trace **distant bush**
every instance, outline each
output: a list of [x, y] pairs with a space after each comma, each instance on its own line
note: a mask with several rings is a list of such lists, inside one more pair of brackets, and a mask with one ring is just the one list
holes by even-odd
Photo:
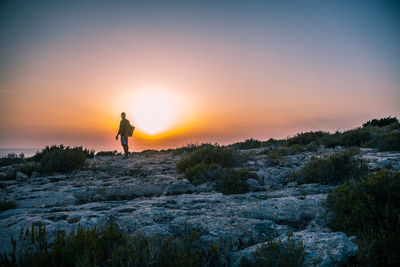
[[65, 146], [62, 144], [58, 146], [56, 145], [50, 146], [52, 147], [47, 146], [43, 149], [40, 151], [36, 152], [36, 154], [31, 159], [37, 162], [40, 162], [44, 156], [52, 152], [57, 152], [65, 150], [69, 150], [73, 149], [74, 150], [81, 151], [85, 157], [86, 158], [93, 158], [95, 153], [95, 151], [94, 150], [90, 150], [81, 146], [70, 148], [69, 146]]
[[366, 180], [357, 181], [355, 180], [350, 180], [334, 189], [334, 191], [327, 196], [327, 206], [333, 211], [333, 215], [330, 220], [331, 228], [336, 231], [342, 231], [350, 235], [357, 235], [359, 247], [358, 259], [361, 266], [400, 266], [400, 189], [400, 172], [393, 172], [383, 169], [376, 173], [368, 175]]
[[25, 161], [25, 157], [23, 153], [22, 153], [18, 156], [14, 153], [8, 153], [6, 156], [0, 157], [0, 167], [3, 166], [11, 165], [16, 164], [24, 163]]
[[312, 183], [335, 184], [342, 182], [350, 178], [359, 179], [367, 173], [368, 169], [365, 161], [354, 156], [359, 152], [356, 148], [352, 149], [348, 149], [344, 151], [332, 153], [328, 158], [320, 158], [314, 157], [301, 169], [293, 173], [294, 176], [299, 183]]
[[269, 241], [258, 247], [253, 254], [254, 262], [245, 257], [241, 258], [241, 267], [253, 267], [276, 266], [283, 266], [300, 267], [304, 265], [305, 257], [305, 247], [302, 241], [296, 241], [293, 237], [293, 233], [287, 233], [287, 242], [282, 242], [281, 240], [277, 240]]
[[358, 147], [362, 146], [372, 138], [371, 133], [368, 129], [362, 128], [357, 128], [352, 130], [346, 131], [341, 134], [339, 138], [340, 145], [349, 147], [354, 146], [358, 146]]
[[86, 159], [87, 155], [92, 156], [92, 152], [91, 152], [86, 149], [82, 149], [82, 147], [76, 147], [72, 148], [61, 145], [57, 146], [47, 147], [41, 151], [36, 153], [36, 154], [33, 158], [34, 161], [40, 162], [40, 167], [42, 172], [47, 173], [52, 173], [56, 172], [65, 173], [78, 169], [82, 169], [86, 163]]
[[236, 169], [226, 168], [222, 173], [220, 177], [217, 181], [217, 191], [221, 192], [224, 194], [239, 194], [243, 193], [248, 192], [249, 186], [246, 181], [250, 178], [258, 180], [258, 175], [254, 172], [252, 172], [246, 169], [234, 170]]
[[78, 226], [78, 230], [67, 233], [63, 230], [56, 233], [53, 238], [54, 242], [52, 246], [48, 246], [48, 238], [45, 227], [41, 224], [25, 230], [21, 228], [20, 239], [30, 243], [29, 247], [22, 251], [16, 251], [16, 240], [12, 239], [13, 249], [10, 255], [3, 253], [0, 257], [0, 265], [5, 266], [57, 266], [135, 266], [139, 267], [154, 266], [229, 266], [229, 246], [221, 238], [219, 242], [212, 241], [208, 244], [201, 240], [199, 235], [196, 231], [192, 230], [179, 236], [162, 236], [158, 235], [150, 237], [140, 234], [130, 237], [125, 234], [111, 221], [104, 229], [100, 231], [97, 227], [85, 228]]
[[382, 127], [387, 126], [394, 123], [399, 124], [398, 118], [389, 116], [389, 117], [384, 118], [380, 119], [374, 119], [366, 122], [361, 125], [364, 127], [375, 126]]
[[234, 166], [237, 162], [237, 156], [233, 150], [229, 148], [211, 145], [207, 145], [202, 147], [196, 151], [192, 152], [178, 162], [176, 166], [178, 170], [184, 173], [187, 169], [195, 166], [200, 163], [205, 164], [217, 164], [223, 167], [230, 167]]
[[97, 157], [98, 156], [113, 156], [118, 154], [117, 150], [113, 150], [115, 151], [103, 151], [97, 152], [95, 156]]
[[381, 151], [400, 151], [400, 131], [398, 130], [394, 130], [394, 131], [387, 133], [386, 132], [383, 136], [382, 143], [379, 148], [380, 148]]
[[315, 131], [317, 132], [310, 131], [312, 132], [299, 133], [296, 135], [292, 137], [287, 139], [287, 144], [288, 146], [295, 145], [306, 145], [312, 143], [318, 143], [320, 139], [321, 138], [329, 134], [329, 133], [321, 131]]
[[249, 139], [245, 139], [245, 141], [241, 142], [240, 142], [235, 143], [231, 146], [237, 149], [250, 149], [259, 148], [265, 146], [265, 142], [251, 138]]
[[9, 202], [8, 200], [4, 198], [0, 203], [0, 212], [3, 211], [11, 209], [14, 209], [18, 206], [15, 204], [16, 203], [10, 200]]

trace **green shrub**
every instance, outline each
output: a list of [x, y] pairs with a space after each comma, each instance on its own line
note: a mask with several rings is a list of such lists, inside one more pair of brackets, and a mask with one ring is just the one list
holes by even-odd
[[14, 153], [9, 153], [5, 156], [0, 157], [0, 167], [3, 166], [11, 165], [16, 164], [24, 163], [26, 161], [25, 158], [24, 154], [22, 153], [18, 156]]
[[230, 246], [223, 239], [218, 242], [212, 241], [208, 244], [201, 240], [199, 234], [192, 229], [179, 236], [157, 236], [147, 237], [140, 233], [132, 237], [126, 236], [112, 221], [101, 231], [97, 227], [85, 228], [78, 226], [77, 230], [67, 233], [63, 230], [56, 232], [53, 238], [53, 244], [49, 246], [45, 227], [41, 224], [33, 225], [31, 229], [21, 228], [19, 240], [29, 243], [27, 248], [21, 251], [16, 251], [16, 240], [12, 239], [13, 250], [8, 256], [6, 253], [0, 254], [0, 266], [51, 266], [136, 266], [140, 267], [151, 266], [228, 266]]
[[389, 116], [389, 117], [384, 118], [380, 119], [375, 119], [368, 121], [361, 125], [364, 127], [371, 127], [375, 126], [382, 127], [387, 126], [391, 124], [399, 124], [398, 118]]
[[232, 145], [234, 148], [239, 149], [251, 149], [263, 147], [265, 142], [260, 141], [253, 138], [249, 138], [251, 139], [244, 139], [246, 140], [242, 142], [238, 142]]
[[223, 167], [232, 167], [237, 161], [237, 157], [232, 149], [224, 147], [217, 146], [207, 145], [189, 154], [184, 158], [179, 161], [176, 166], [178, 170], [184, 173], [187, 169], [195, 166], [200, 163], [207, 164], [217, 164]]
[[3, 201], [0, 202], [0, 212], [3, 211], [11, 209], [15, 209], [17, 206], [14, 201], [9, 201], [5, 198], [4, 197]]
[[381, 151], [400, 151], [400, 131], [396, 130], [393, 131], [388, 133], [384, 133], [382, 143], [379, 148], [380, 148]]
[[214, 163], [210, 164], [200, 163], [196, 165], [187, 169], [186, 169], [184, 177], [189, 180], [195, 185], [199, 185], [205, 182], [210, 181], [216, 180], [220, 177], [221, 173], [224, 170], [217, 164]]
[[70, 148], [69, 146], [65, 146], [62, 144], [58, 146], [56, 145], [50, 146], [52, 147], [47, 146], [43, 149], [40, 151], [36, 152], [36, 154], [31, 159], [37, 162], [41, 162], [42, 158], [46, 155], [53, 152], [56, 152], [68, 150], [73, 150], [80, 151], [85, 157], [86, 158], [93, 158], [95, 153], [95, 151], [94, 150], [90, 150], [86, 148], [82, 149], [84, 148], [82, 146]]
[[338, 187], [331, 193], [327, 196], [327, 206], [333, 211], [333, 215], [330, 220], [331, 228], [336, 231], [342, 231], [350, 235], [357, 235], [359, 247], [358, 260], [361, 265], [370, 266], [400, 266], [400, 190], [400, 172], [393, 172], [383, 169], [376, 173], [368, 175], [366, 180], [358, 181], [350, 180]]
[[244, 257], [241, 260], [241, 267], [249, 266], [259, 267], [282, 266], [299, 267], [304, 265], [305, 257], [305, 247], [302, 241], [296, 241], [293, 237], [293, 233], [287, 233], [287, 242], [282, 242], [281, 240], [277, 240], [269, 241], [262, 245], [257, 248], [253, 255], [254, 261], [251, 261]]
[[339, 138], [340, 145], [349, 147], [352, 146], [356, 146], [360, 147], [371, 139], [371, 132], [369, 129], [361, 128], [356, 128], [342, 133]]
[[306, 145], [312, 143], [318, 143], [320, 139], [326, 135], [330, 134], [329, 133], [321, 131], [315, 131], [317, 132], [309, 131], [311, 132], [299, 133], [292, 137], [287, 139], [287, 144], [288, 146], [295, 145]]
[[365, 161], [356, 157], [357, 149], [349, 149], [344, 151], [332, 153], [328, 158], [321, 158], [313, 157], [303, 168], [298, 171], [293, 173], [293, 175], [299, 183], [311, 183], [336, 184], [344, 181], [350, 178], [358, 179], [367, 173], [368, 169]]
[[72, 171], [72, 170], [81, 169], [85, 166], [86, 162], [87, 150], [83, 150], [82, 147], [76, 147], [72, 148], [61, 145], [57, 146], [47, 147], [40, 152], [39, 152], [34, 156], [34, 160], [40, 162], [41, 171], [45, 173], [52, 173], [56, 172], [65, 173]]
[[247, 179], [252, 178], [258, 180], [257, 174], [246, 169], [234, 170], [236, 169], [226, 168], [222, 174], [219, 180], [217, 180], [217, 191], [221, 192], [224, 194], [239, 194], [243, 193], [248, 192], [249, 187], [246, 181]]

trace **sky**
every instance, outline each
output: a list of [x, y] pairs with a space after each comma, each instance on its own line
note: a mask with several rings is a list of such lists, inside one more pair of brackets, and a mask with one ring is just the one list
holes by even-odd
[[127, 117], [136, 128], [130, 143], [131, 150], [160, 149], [205, 142], [228, 144], [250, 138], [265, 140], [272, 138], [285, 138], [300, 132], [315, 130], [335, 131], [353, 128], [370, 119], [391, 116], [400, 116], [400, 2], [395, 1], [180, 1], [12, 1], [2, 0], [0, 7], [0, 148], [38, 148], [54, 144], [82, 146], [99, 150], [122, 150], [116, 139], [121, 112], [126, 112]]

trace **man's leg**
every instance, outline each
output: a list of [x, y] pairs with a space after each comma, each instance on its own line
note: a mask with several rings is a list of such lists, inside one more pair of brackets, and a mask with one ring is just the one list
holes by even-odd
[[124, 145], [124, 152], [126, 157], [127, 157], [129, 153], [129, 149], [128, 145]]

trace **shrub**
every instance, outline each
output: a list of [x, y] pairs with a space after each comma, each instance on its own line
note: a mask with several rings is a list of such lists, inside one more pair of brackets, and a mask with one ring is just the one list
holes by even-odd
[[292, 233], [287, 233], [287, 239], [285, 243], [280, 240], [269, 241], [258, 247], [253, 254], [254, 261], [251, 261], [244, 257], [241, 260], [241, 267], [250, 266], [258, 267], [271, 266], [291, 266], [295, 267], [299, 266], [303, 266], [305, 259], [305, 247], [302, 241], [295, 241]]
[[218, 146], [206, 145], [196, 151], [192, 152], [184, 158], [179, 161], [176, 166], [178, 170], [184, 173], [187, 169], [195, 166], [196, 165], [201, 163], [206, 164], [217, 164], [223, 167], [232, 167], [237, 162], [237, 158], [233, 150], [229, 148], [223, 147]]
[[11, 209], [15, 209], [17, 206], [14, 201], [9, 201], [5, 198], [4, 197], [3, 201], [0, 202], [0, 212], [3, 211]]
[[37, 152], [35, 156], [33, 157], [34, 161], [39, 161], [42, 172], [48, 173], [52, 173], [56, 172], [65, 173], [69, 172], [73, 170], [80, 169], [84, 167], [86, 163], [86, 157], [88, 154], [88, 150], [83, 150], [82, 147], [76, 147], [72, 148], [61, 145], [57, 146], [47, 147], [40, 152]]
[[63, 230], [56, 232], [53, 238], [53, 246], [48, 246], [47, 242], [48, 238], [45, 227], [41, 224], [37, 226], [32, 225], [31, 230], [21, 228], [20, 240], [24, 240], [30, 244], [27, 248], [21, 251], [16, 251], [16, 240], [12, 240], [13, 250], [10, 255], [3, 253], [0, 257], [0, 265], [5, 266], [54, 266], [177, 266], [229, 266], [229, 246], [221, 238], [219, 242], [212, 242], [208, 244], [201, 240], [199, 234], [193, 230], [180, 236], [159, 236], [147, 237], [140, 233], [132, 237], [126, 236], [112, 221], [101, 231], [97, 227], [85, 228], [78, 226], [77, 231], [72, 231], [68, 234]]
[[356, 128], [342, 133], [339, 138], [340, 145], [349, 147], [352, 146], [356, 146], [360, 147], [371, 139], [371, 133], [368, 129], [362, 128]]
[[209, 181], [217, 180], [220, 176], [223, 169], [219, 165], [215, 163], [211, 164], [200, 163], [196, 165], [185, 170], [185, 178], [191, 181], [194, 185], [198, 185], [203, 183]]
[[25, 157], [23, 153], [22, 153], [18, 156], [14, 153], [8, 153], [7, 156], [0, 157], [0, 167], [3, 166], [11, 165], [16, 164], [24, 163], [25, 161]]
[[222, 174], [219, 180], [217, 180], [217, 190], [225, 194], [239, 194], [244, 193], [248, 191], [249, 187], [246, 181], [247, 179], [252, 178], [258, 180], [257, 174], [246, 169], [234, 170], [236, 169], [226, 168]]
[[329, 134], [329, 133], [321, 131], [315, 131], [317, 132], [310, 131], [312, 132], [299, 133], [296, 135], [292, 137], [287, 139], [287, 144], [288, 146], [295, 145], [306, 145], [312, 143], [318, 143], [321, 137], [322, 138], [324, 136]]
[[232, 145], [234, 148], [239, 149], [250, 149], [259, 148], [265, 146], [265, 142], [260, 141], [252, 138], [248, 139], [244, 139], [246, 140], [242, 142], [238, 142]]
[[350, 178], [358, 179], [367, 173], [368, 169], [365, 161], [356, 157], [357, 149], [349, 149], [344, 151], [333, 153], [327, 158], [318, 158], [314, 157], [301, 169], [293, 174], [299, 183], [315, 183], [315, 182], [327, 184], [336, 184], [344, 181]]
[[327, 196], [327, 206], [333, 211], [333, 215], [330, 220], [331, 228], [336, 231], [342, 231], [350, 235], [358, 235], [358, 240], [359, 248], [358, 259], [360, 264], [368, 266], [400, 266], [400, 190], [400, 172], [393, 172], [383, 169], [376, 173], [368, 175], [366, 180], [358, 181], [350, 180], [338, 187], [331, 193]]
[[368, 121], [361, 125], [364, 127], [371, 127], [375, 126], [382, 127], [387, 126], [394, 123], [397, 124], [399, 123], [398, 119], [396, 117], [392, 117], [390, 116], [385, 118], [379, 119], [375, 119]]
[[400, 151], [400, 131], [396, 130], [393, 131], [388, 133], [384, 133], [382, 143], [379, 148], [380, 148], [381, 151]]

